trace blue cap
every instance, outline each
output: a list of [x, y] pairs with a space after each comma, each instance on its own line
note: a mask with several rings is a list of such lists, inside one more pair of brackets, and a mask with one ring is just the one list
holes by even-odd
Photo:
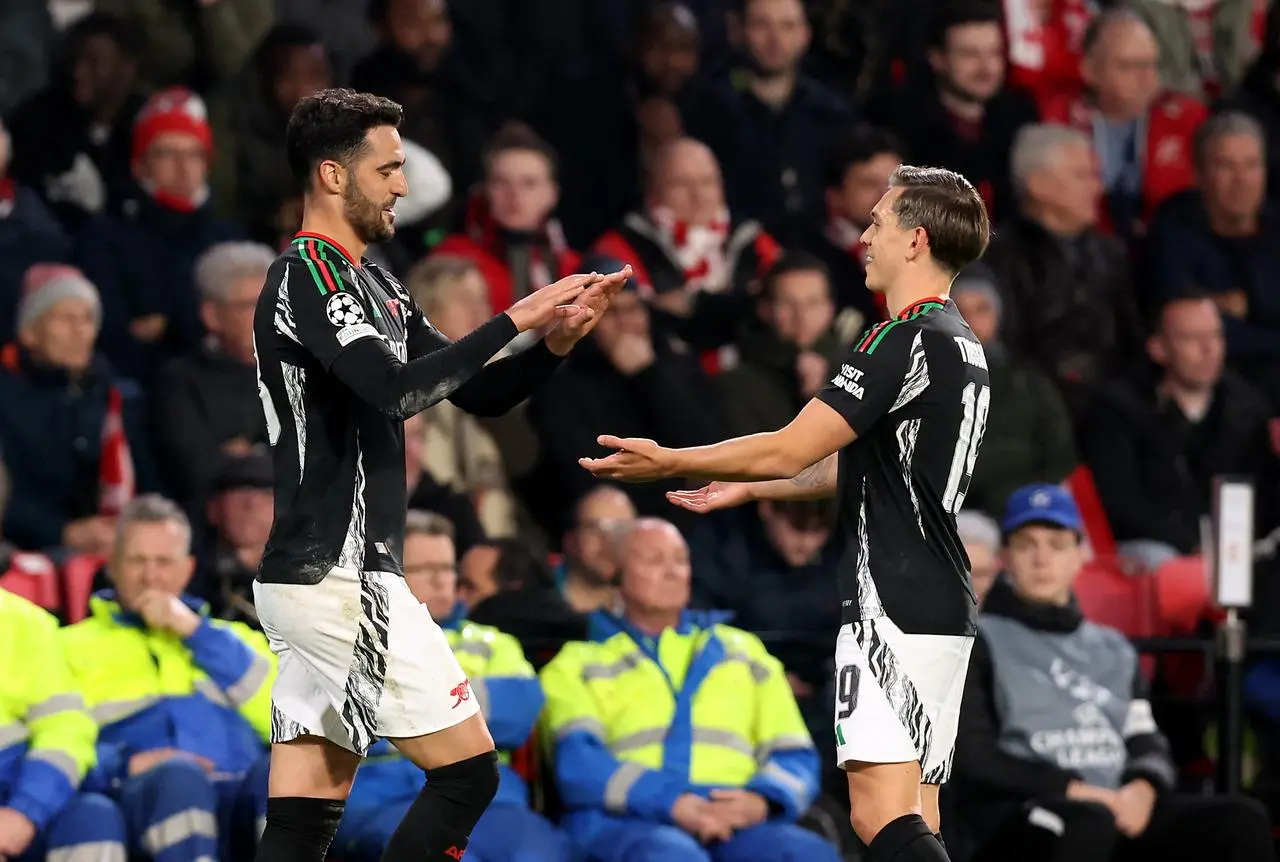
[[1016, 490], [1009, 497], [1001, 524], [1002, 533], [1008, 534], [1028, 524], [1043, 523], [1078, 532], [1083, 532], [1082, 517], [1071, 493], [1056, 485], [1043, 483], [1025, 486]]

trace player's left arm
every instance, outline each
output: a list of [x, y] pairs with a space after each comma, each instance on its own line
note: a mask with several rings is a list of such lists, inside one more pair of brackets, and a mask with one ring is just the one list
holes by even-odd
[[624, 450], [604, 459], [583, 459], [582, 465], [599, 477], [642, 480], [675, 477], [719, 481], [756, 481], [791, 478], [849, 445], [892, 408], [904, 392], [915, 330], [895, 334], [892, 327], [878, 343], [874, 341], [875, 330], [850, 351], [835, 377], [807, 404], [790, 424], [776, 431], [735, 438], [712, 445], [682, 449], [663, 449], [648, 441], [632, 441], [603, 437], [600, 444]]

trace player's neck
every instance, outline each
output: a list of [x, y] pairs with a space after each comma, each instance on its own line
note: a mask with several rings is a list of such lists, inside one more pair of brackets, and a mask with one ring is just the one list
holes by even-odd
[[891, 319], [897, 317], [905, 310], [926, 300], [935, 299], [945, 300], [948, 296], [952, 280], [950, 276], [940, 274], [936, 276], [923, 277], [906, 280], [885, 292], [886, 309]]
[[332, 241], [351, 256], [351, 262], [358, 266], [367, 249], [367, 243], [363, 241], [345, 218], [308, 207], [303, 216], [300, 232], [316, 234]]

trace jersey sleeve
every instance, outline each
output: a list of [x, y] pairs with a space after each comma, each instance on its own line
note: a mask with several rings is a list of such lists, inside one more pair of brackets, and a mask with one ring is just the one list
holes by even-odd
[[911, 361], [920, 333], [919, 329], [902, 321], [889, 321], [873, 327], [858, 340], [845, 357], [831, 380], [815, 397], [839, 413], [859, 436], [864, 436], [880, 418], [892, 409], [903, 392]]
[[323, 264], [290, 261], [283, 270], [278, 291], [280, 297], [276, 322], [277, 327], [315, 357], [327, 371], [346, 350], [365, 339], [379, 339], [379, 334], [371, 321], [371, 312], [360, 291], [350, 289], [333, 267], [320, 268]]

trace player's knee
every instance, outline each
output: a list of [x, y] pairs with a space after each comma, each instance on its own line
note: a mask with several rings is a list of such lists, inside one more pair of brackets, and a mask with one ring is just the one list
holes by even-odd
[[876, 765], [866, 772], [854, 771], [849, 773], [850, 821], [855, 832], [862, 841], [869, 845], [886, 825], [908, 814], [922, 815], [920, 804], [918, 783], [905, 774], [902, 781], [897, 781], [898, 776], [888, 772], [889, 764]]
[[427, 771], [427, 788], [432, 792], [448, 799], [456, 805], [475, 812], [474, 822], [478, 820], [495, 796], [498, 790], [500, 779], [498, 756], [496, 751], [490, 751], [438, 768]]

